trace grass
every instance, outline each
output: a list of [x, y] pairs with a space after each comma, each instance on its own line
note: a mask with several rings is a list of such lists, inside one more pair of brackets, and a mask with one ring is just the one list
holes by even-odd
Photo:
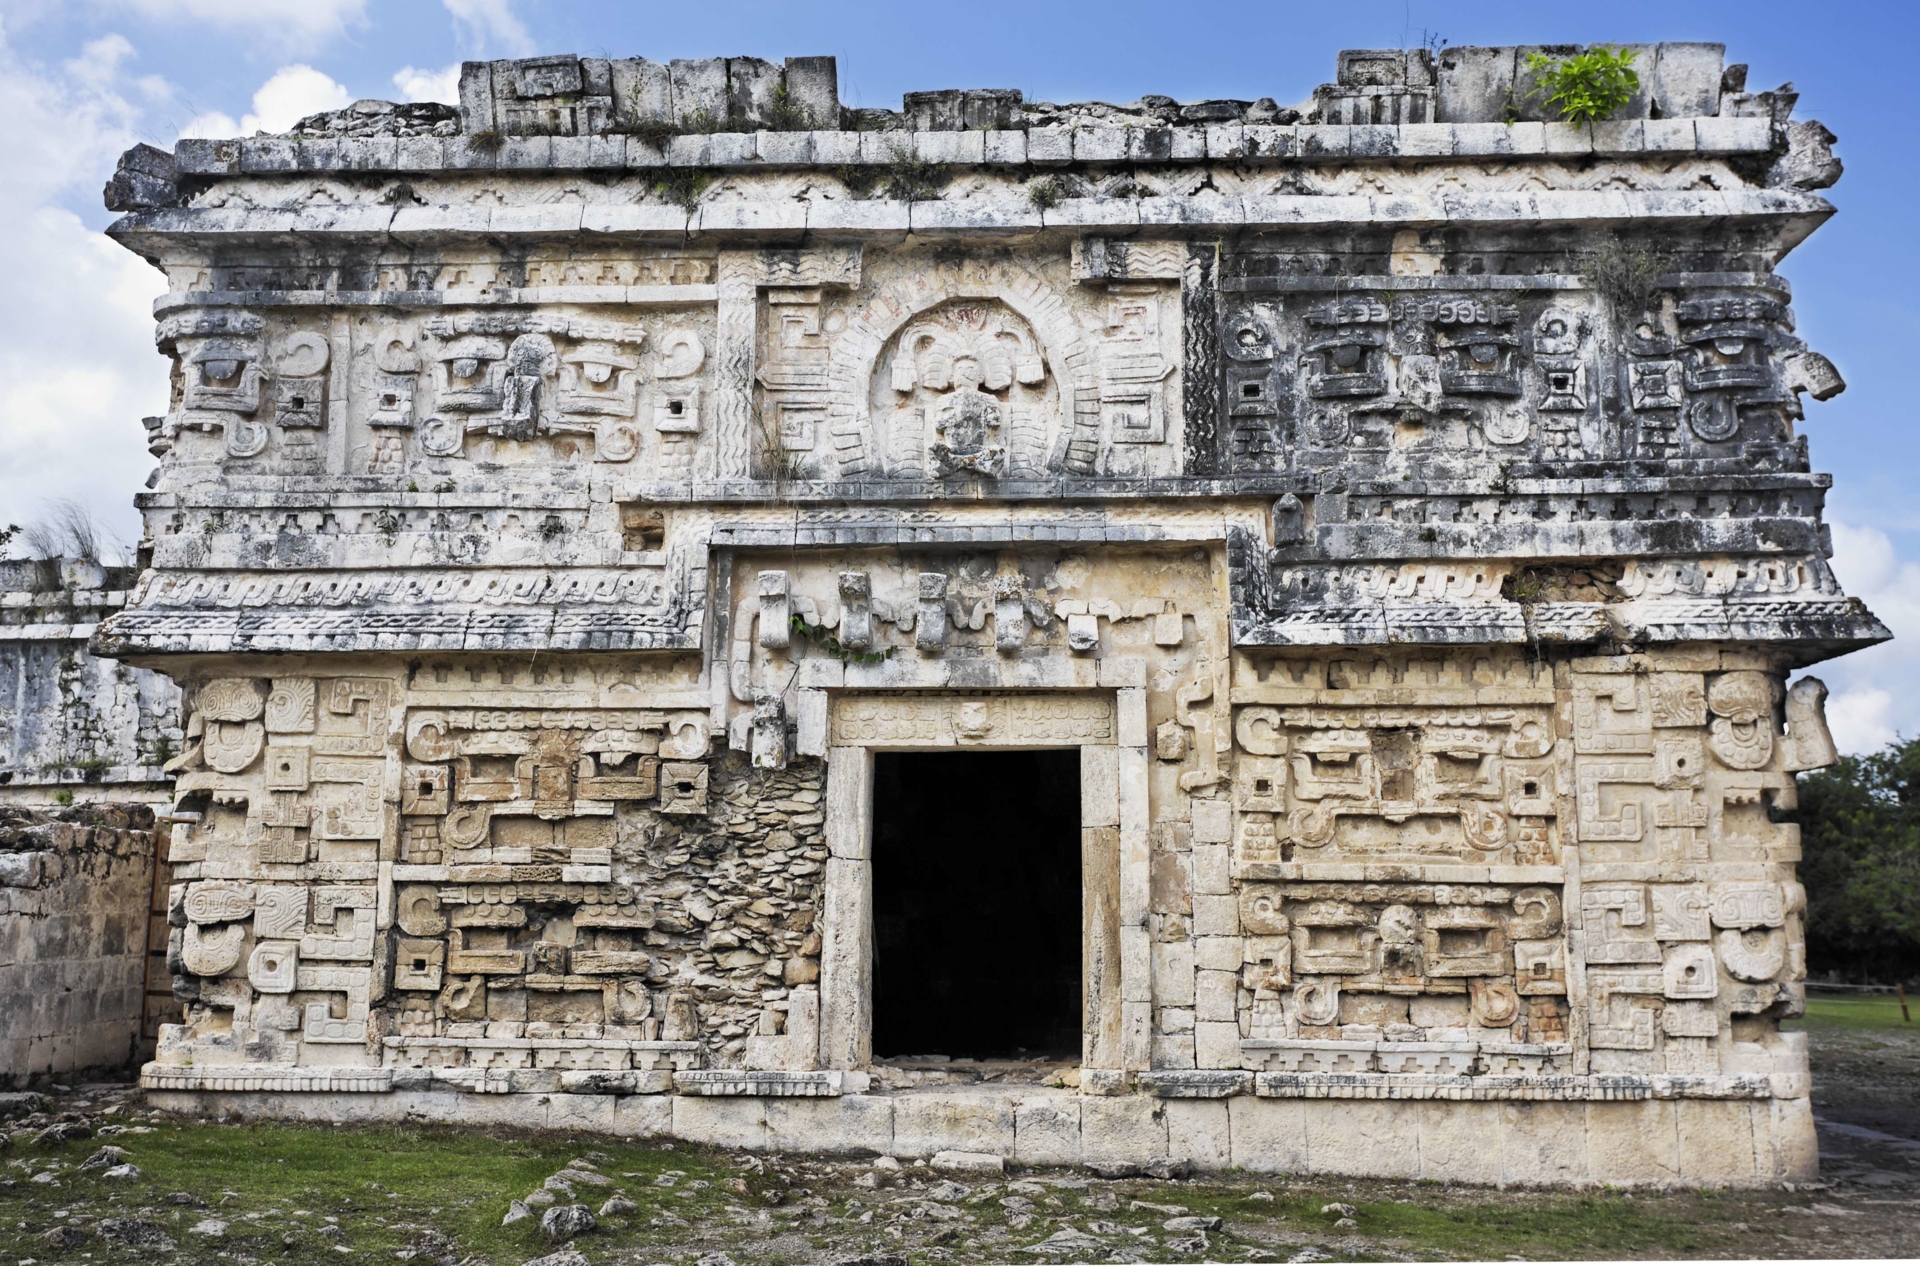
[[[1894, 997], [1881, 995], [1825, 996], [1809, 994], [1805, 1017], [1783, 1023], [1784, 1029], [1829, 1030], [1892, 1030], [1920, 1034], [1920, 1022], [1903, 1022], [1899, 1001]], [[1920, 1010], [1920, 1000], [1908, 999], [1909, 1014]]]
[[[892, 1201], [926, 1193], [924, 1168], [916, 1189], [859, 1190], [848, 1181], [862, 1166], [825, 1167], [797, 1158], [747, 1158], [684, 1145], [432, 1126], [326, 1128], [293, 1124], [222, 1125], [166, 1122], [150, 1130], [41, 1148], [17, 1134], [0, 1183], [0, 1222], [20, 1250], [46, 1264], [99, 1260], [106, 1246], [96, 1233], [64, 1251], [44, 1239], [58, 1209], [80, 1226], [108, 1217], [141, 1217], [158, 1225], [180, 1247], [174, 1261], [255, 1259], [290, 1266], [342, 1260], [438, 1260], [434, 1252], [404, 1254], [425, 1244], [463, 1259], [511, 1266], [547, 1252], [535, 1217], [501, 1227], [508, 1200], [529, 1194], [570, 1161], [588, 1157], [613, 1186], [580, 1189], [576, 1200], [596, 1209], [615, 1190], [635, 1201], [638, 1210], [608, 1219], [578, 1242], [593, 1261], [690, 1261], [716, 1249], [769, 1266], [878, 1242], [920, 1266], [937, 1261], [1010, 1260], [1062, 1224], [1142, 1226], [1154, 1236], [1133, 1242], [1145, 1261], [1188, 1260], [1159, 1227], [1167, 1214], [1129, 1208], [1135, 1199], [1225, 1218], [1208, 1258], [1282, 1260], [1311, 1244], [1339, 1260], [1741, 1256], [1779, 1244], [1750, 1234], [1749, 1223], [1775, 1223], [1781, 1193], [1498, 1191], [1484, 1188], [1232, 1174], [1172, 1185], [1141, 1180], [1070, 1188], [1038, 1173], [1047, 1190], [1032, 1226], [1011, 1227], [997, 1200], [1006, 1188], [969, 1177], [961, 1222], [919, 1222]], [[121, 1182], [74, 1170], [79, 1161], [108, 1140], [126, 1149], [142, 1174]], [[226, 1236], [212, 1241], [191, 1229], [205, 1217], [227, 1222]], [[1353, 1206], [1355, 1226], [1336, 1226], [1335, 1201]], [[52, 1163], [58, 1188], [24, 1181]], [[1111, 1242], [1129, 1243], [1117, 1226], [1101, 1231]], [[197, 1204], [173, 1202], [179, 1192], [191, 1193]]]
[[[651, 1218], [721, 1216], [729, 1203], [755, 1203], [744, 1178], [724, 1168], [717, 1158], [689, 1147], [642, 1146], [617, 1139], [483, 1133], [444, 1127], [337, 1128], [295, 1125], [164, 1124], [147, 1133], [71, 1142], [51, 1149], [10, 1149], [9, 1159], [62, 1159], [59, 1190], [18, 1181], [0, 1192], [0, 1227], [29, 1231], [41, 1262], [75, 1260], [104, 1247], [97, 1237], [65, 1257], [36, 1241], [50, 1223], [49, 1209], [85, 1209], [95, 1216], [146, 1216], [173, 1238], [185, 1256], [252, 1252], [284, 1264], [340, 1261], [335, 1243], [348, 1245], [357, 1260], [389, 1259], [427, 1227], [453, 1237], [462, 1249], [515, 1263], [551, 1250], [539, 1231], [538, 1216], [502, 1227], [509, 1200], [527, 1195], [569, 1162], [590, 1153], [613, 1187], [578, 1189], [576, 1200], [595, 1209], [616, 1189], [635, 1201], [639, 1210], [604, 1222], [589, 1239], [600, 1244], [658, 1242]], [[142, 1173], [136, 1180], [113, 1181], [71, 1169], [104, 1141], [124, 1147]], [[209, 1216], [229, 1223], [229, 1232], [216, 1244], [192, 1233], [191, 1226]], [[168, 1202], [178, 1191], [199, 1197], [205, 1209]], [[672, 1188], [653, 1185], [670, 1170], [682, 1171]], [[337, 1240], [319, 1232], [333, 1218], [344, 1234]]]

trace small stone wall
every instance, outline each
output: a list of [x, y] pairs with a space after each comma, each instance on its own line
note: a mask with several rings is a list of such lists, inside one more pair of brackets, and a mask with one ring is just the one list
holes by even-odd
[[140, 1057], [150, 904], [156, 843], [152, 809], [143, 805], [91, 805], [44, 811], [0, 804], [0, 1001], [0, 1087], [20, 1087], [37, 1078], [83, 1069], [126, 1066]]
[[88, 559], [0, 560], [0, 802], [39, 803], [162, 801], [168, 797], [168, 776], [161, 767], [182, 748], [178, 689], [160, 673], [94, 657], [86, 646], [99, 621], [123, 608], [136, 576], [133, 568], [109, 567]]

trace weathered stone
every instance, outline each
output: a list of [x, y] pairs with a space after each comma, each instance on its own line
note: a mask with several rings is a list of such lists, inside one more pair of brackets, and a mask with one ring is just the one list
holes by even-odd
[[[1828, 214], [1832, 136], [1789, 118], [1791, 97], [1724, 90], [1719, 45], [1634, 45], [1641, 88], [1609, 121], [1570, 128], [1530, 92], [1526, 49], [1348, 50], [1308, 103], [1031, 104], [1011, 90], [910, 93], [901, 112], [842, 110], [831, 58], [469, 62], [459, 123], [362, 103], [278, 137], [130, 154], [115, 185], [115, 238], [188, 281], [160, 301], [158, 339], [181, 389], [150, 435], [162, 469], [143, 501], [148, 567], [92, 646], [182, 683], [170, 954], [188, 1010], [145, 1073], [150, 1091], [206, 1107], [270, 1091], [334, 1112], [661, 1133], [720, 1145], [1178, 1172], [1187, 1165], [1506, 1182], [1768, 1182], [1809, 1168], [1804, 1048], [1771, 1031], [1803, 989], [1792, 775], [1833, 758], [1816, 682], [1782, 693], [1788, 671], [1887, 636], [1826, 565], [1823, 496], [1796, 422], [1845, 383], [1796, 336], [1777, 262]], [[874, 1058], [875, 751], [1078, 748], [1084, 1003], [1080, 1067], [1017, 1072]], [[1, 851], [8, 876], [43, 872], [39, 846]], [[403, 174], [416, 197], [395, 202], [359, 174]], [[1674, 252], [1639, 291], [1640, 250]], [[551, 1180], [564, 1196], [599, 1183], [581, 1168]]]

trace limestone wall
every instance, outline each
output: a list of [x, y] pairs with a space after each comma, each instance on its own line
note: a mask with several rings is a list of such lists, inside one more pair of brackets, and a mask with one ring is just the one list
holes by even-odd
[[151, 808], [141, 805], [96, 805], [57, 809], [33, 809], [0, 805], [0, 999], [0, 1085], [23, 1086], [33, 1079], [88, 1069], [123, 1068], [140, 1056], [148, 960], [149, 912], [154, 880], [155, 839]]
[[[155, 337], [174, 374], [168, 413], [148, 422], [161, 473], [140, 500], [148, 565], [93, 647], [175, 678], [187, 704], [172, 825], [171, 964], [186, 1010], [143, 1075], [154, 1092], [223, 1109], [592, 1122], [716, 1141], [1085, 1158], [1132, 1150], [1222, 1164], [1390, 1172], [1476, 1175], [1475, 1132], [1500, 1135], [1504, 1179], [1767, 1182], [1811, 1172], [1805, 1051], [1778, 1024], [1801, 1009], [1804, 971], [1791, 774], [1830, 761], [1818, 685], [1790, 673], [1888, 634], [1832, 577], [1819, 476], [1799, 424], [1845, 383], [1795, 332], [1780, 261], [1831, 213], [1832, 137], [1703, 44], [1640, 48], [1644, 91], [1591, 129], [1546, 121], [1526, 102], [1525, 49], [1348, 51], [1310, 100], [1053, 105], [994, 90], [909, 95], [899, 112], [840, 108], [831, 61], [537, 59], [466, 66], [460, 112], [362, 103], [279, 136], [131, 150], [109, 190], [115, 238], [167, 273]], [[873, 1058], [873, 756], [971, 746], [1078, 750], [1082, 873], [1082, 1060], [1044, 1084], [927, 1085]]]
[[0, 561], [0, 801], [51, 803], [64, 795], [67, 801], [165, 799], [167, 776], [162, 767], [179, 752], [178, 691], [165, 675], [92, 655], [86, 644], [101, 619], [121, 608], [137, 575], [131, 568], [110, 568], [83, 559]]

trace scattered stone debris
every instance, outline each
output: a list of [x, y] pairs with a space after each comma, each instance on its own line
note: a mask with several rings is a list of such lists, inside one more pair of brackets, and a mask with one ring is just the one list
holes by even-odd
[[598, 1224], [593, 1212], [585, 1205], [575, 1204], [551, 1208], [541, 1217], [541, 1230], [551, 1243], [562, 1243], [596, 1229]]

